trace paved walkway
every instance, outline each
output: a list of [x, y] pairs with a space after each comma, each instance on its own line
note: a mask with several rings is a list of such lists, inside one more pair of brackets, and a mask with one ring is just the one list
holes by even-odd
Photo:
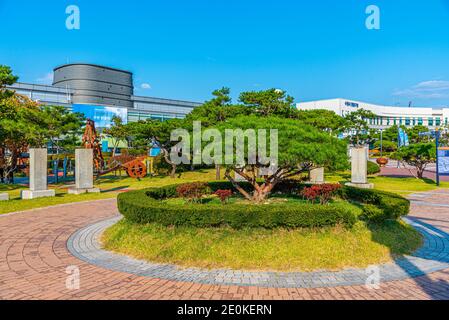
[[[80, 203], [0, 216], [0, 299], [449, 299], [449, 268], [418, 277], [382, 283], [379, 289], [368, 289], [365, 285], [360, 285], [314, 288], [286, 288], [209, 284], [170, 280], [137, 275], [96, 266], [77, 258], [71, 254], [67, 247], [67, 242], [77, 231], [95, 223], [117, 216], [115, 200], [103, 200], [89, 203]], [[437, 238], [445, 238], [449, 232], [449, 190], [414, 195], [410, 218], [415, 222], [425, 226], [430, 234], [434, 233]], [[73, 270], [73, 266], [80, 269], [80, 290], [67, 290], [66, 281], [71, 279], [67, 271]], [[429, 245], [443, 252], [447, 249], [445, 242], [431, 244], [436, 238], [429, 238]], [[408, 265], [409, 270], [419, 271], [417, 267]], [[432, 260], [436, 261], [441, 259], [436, 256]]]
[[[335, 272], [318, 271], [314, 272], [250, 272], [242, 270], [220, 269], [211, 270], [196, 268], [180, 268], [172, 264], [157, 264], [135, 259], [108, 251], [102, 249], [99, 240], [103, 231], [119, 221], [122, 217], [115, 217], [88, 226], [76, 232], [68, 241], [68, 249], [74, 256], [88, 263], [108, 269], [149, 277], [180, 281], [220, 285], [256, 286], [278, 288], [314, 288], [359, 285], [365, 285], [372, 269], [347, 269]], [[449, 268], [449, 235], [439, 231], [427, 224], [408, 219], [406, 220], [424, 235], [424, 246], [412, 256], [406, 256], [395, 261], [377, 266], [381, 282], [387, 282], [395, 280], [401, 280], [447, 269]]]

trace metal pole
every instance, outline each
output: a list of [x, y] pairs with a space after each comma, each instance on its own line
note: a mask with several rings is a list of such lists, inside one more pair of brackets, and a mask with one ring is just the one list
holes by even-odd
[[440, 132], [437, 127], [436, 132], [436, 182], [437, 186], [440, 186], [439, 166], [439, 151], [438, 153], [439, 149], [439, 142]]
[[380, 130], [381, 134], [381, 158], [383, 158], [383, 129]]

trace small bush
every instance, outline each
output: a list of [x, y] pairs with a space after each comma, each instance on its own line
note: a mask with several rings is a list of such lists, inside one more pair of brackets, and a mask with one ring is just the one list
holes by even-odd
[[179, 197], [181, 197], [190, 202], [194, 202], [195, 203], [199, 202], [202, 197], [208, 194], [210, 194], [210, 189], [207, 183], [195, 182], [197, 183], [193, 183], [183, 184], [181, 185], [176, 188], [176, 192]]
[[216, 190], [214, 194], [218, 196], [220, 200], [223, 204], [227, 202], [228, 200], [232, 195], [233, 194], [231, 190]]
[[367, 171], [368, 175], [373, 175], [381, 172], [381, 169], [379, 165], [373, 162], [369, 161], [368, 160]]
[[385, 212], [381, 209], [376, 206], [371, 204], [368, 204], [363, 206], [363, 213], [360, 218], [367, 221], [374, 222], [381, 222], [385, 220]]
[[345, 187], [340, 190], [340, 195], [343, 199], [352, 200], [365, 204], [369, 204], [374, 205], [380, 209], [384, 212], [384, 220], [389, 219], [397, 219], [408, 214], [410, 210], [410, 201], [402, 196], [392, 193], [382, 191], [366, 189], [362, 189], [350, 187]]
[[300, 193], [303, 197], [313, 202], [319, 200], [320, 204], [324, 205], [329, 203], [332, 198], [341, 187], [341, 184], [323, 184], [319, 185], [312, 185], [314, 186], [304, 188]]

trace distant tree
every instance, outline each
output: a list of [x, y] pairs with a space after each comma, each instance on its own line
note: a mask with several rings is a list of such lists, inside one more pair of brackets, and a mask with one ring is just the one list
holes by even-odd
[[171, 119], [164, 121], [150, 120], [131, 123], [128, 125], [128, 129], [133, 138], [131, 143], [135, 146], [138, 145], [147, 147], [151, 145], [160, 148], [164, 160], [171, 168], [170, 176], [174, 179], [178, 165], [170, 159], [170, 151], [179, 141], [171, 141], [171, 132], [176, 129], [183, 128], [187, 130], [191, 129], [192, 124], [182, 119]]
[[340, 133], [344, 131], [345, 123], [345, 119], [332, 111], [326, 110], [300, 110], [297, 115], [297, 119], [298, 119], [304, 123], [312, 126], [320, 130], [327, 132], [336, 136]]
[[239, 115], [249, 115], [253, 110], [241, 105], [231, 105], [232, 100], [229, 95], [231, 93], [229, 88], [224, 87], [223, 89], [216, 90], [212, 93], [213, 97], [212, 99], [205, 102], [200, 106], [193, 109], [191, 113], [186, 116], [187, 122], [200, 121], [204, 127], [210, 127], [218, 123], [226, 121], [227, 119], [235, 117]]
[[13, 95], [13, 91], [9, 90], [8, 91], [5, 86], [14, 84], [18, 79], [18, 77], [12, 74], [12, 71], [10, 67], [4, 65], [0, 65], [0, 101], [7, 98], [12, 96]]
[[[393, 159], [401, 161], [403, 165], [408, 164], [408, 165], [416, 168], [417, 172], [416, 178], [422, 179], [425, 171], [428, 165], [436, 161], [436, 147], [434, 143], [419, 143], [415, 144], [412, 144], [408, 146], [402, 147], [396, 152], [392, 156]], [[414, 174], [410, 169], [410, 171], [414, 176]]]
[[277, 89], [268, 89], [270, 90], [245, 92], [241, 93], [239, 99], [244, 105], [248, 107], [253, 108], [256, 113], [262, 116], [278, 116], [288, 118], [296, 118], [298, 111], [293, 105], [294, 99], [292, 96], [288, 95], [284, 91]]
[[7, 178], [8, 182], [12, 182], [13, 178], [13, 174], [17, 169], [17, 162], [21, 152], [26, 152], [29, 146], [42, 147], [45, 143], [45, 129], [40, 126], [38, 121], [40, 112], [38, 104], [23, 96], [17, 95], [13, 95], [0, 101], [0, 153], [1, 157], [0, 162], [2, 179]]
[[420, 136], [419, 133], [422, 133], [429, 132], [429, 128], [425, 126], [421, 125], [417, 125], [410, 128], [407, 128], [406, 131], [409, 137], [409, 141], [412, 143], [419, 143], [428, 141], [429, 138], [424, 136]]
[[359, 145], [368, 144], [372, 142], [372, 132], [369, 127], [367, 120], [371, 118], [375, 118], [376, 116], [373, 112], [363, 109], [357, 109], [359, 110], [350, 113], [345, 116], [345, 128], [348, 134], [350, 134], [349, 138], [350, 142], [354, 145]]
[[58, 153], [62, 151], [73, 151], [80, 142], [80, 136], [82, 133], [82, 129], [85, 118], [84, 114], [70, 112], [68, 109], [62, 106], [40, 106], [40, 110], [37, 114], [36, 122], [40, 125], [38, 126], [45, 128], [42, 132], [43, 138], [46, 142], [50, 142], [56, 149]]
[[[382, 145], [383, 151], [388, 152], [394, 152], [398, 150], [397, 142], [395, 142], [387, 140], [383, 140]], [[381, 148], [381, 141], [379, 140], [374, 143], [374, 148], [379, 149]]]
[[113, 158], [116, 155], [117, 149], [121, 142], [127, 142], [130, 134], [129, 130], [130, 131], [128, 126], [124, 124], [122, 118], [115, 115], [112, 119], [112, 126], [109, 128], [104, 129], [104, 134], [105, 134], [112, 138], [113, 142], [113, 150], [112, 154]]

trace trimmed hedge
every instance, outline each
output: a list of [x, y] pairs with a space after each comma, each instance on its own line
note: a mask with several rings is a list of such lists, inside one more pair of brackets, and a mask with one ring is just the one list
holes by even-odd
[[381, 172], [381, 169], [379, 165], [378, 164], [371, 161], [368, 161], [367, 166], [367, 171], [368, 175], [373, 175]]
[[[208, 227], [229, 226], [236, 229], [248, 227], [252, 228], [261, 227], [269, 229], [278, 227], [295, 228], [306, 228], [332, 226], [340, 224], [350, 227], [358, 220], [356, 214], [346, 206], [339, 204], [324, 206], [306, 203], [258, 205], [250, 205], [228, 204], [224, 206], [220, 205], [194, 204], [186, 204], [182, 206], [168, 204], [160, 200], [176, 197], [176, 189], [179, 184], [155, 189], [140, 190], [119, 194], [118, 199], [118, 210], [130, 221], [136, 223], [157, 223], [167, 226], [173, 225], [178, 226], [182, 225], [200, 227]], [[235, 191], [230, 182], [210, 182], [209, 185], [212, 191], [229, 189]], [[301, 189], [300, 182], [289, 181], [284, 184], [279, 185], [278, 190], [286, 188], [286, 184]], [[246, 189], [251, 191], [251, 186], [245, 183], [239, 184]]]
[[[265, 205], [246, 205], [236, 204], [218, 205], [196, 204], [172, 205], [160, 200], [177, 197], [176, 190], [179, 185], [171, 185], [166, 187], [141, 190], [118, 194], [118, 208], [127, 220], [136, 223], [157, 223], [167, 226], [179, 226], [210, 227], [229, 226], [236, 229], [248, 227], [250, 228], [261, 227], [269, 229], [278, 227], [295, 228], [307, 228], [333, 226], [341, 224], [347, 227], [352, 227], [358, 218], [356, 213], [349, 207], [343, 204], [321, 205], [306, 203], [285, 203]], [[343, 187], [338, 194], [344, 199], [353, 200], [364, 204], [361, 219], [377, 222], [387, 219], [395, 219], [409, 213], [410, 202], [402, 197], [394, 194], [385, 192], [347, 187]], [[288, 189], [290, 194], [296, 193], [306, 186], [298, 181], [291, 180], [279, 185], [273, 192], [282, 192]], [[231, 190], [236, 191], [230, 182], [223, 181], [207, 183], [212, 191], [223, 190]], [[247, 183], [239, 183], [246, 190], [251, 191], [252, 187]]]
[[[341, 197], [348, 200], [354, 200], [366, 205], [363, 208], [364, 212], [361, 218], [367, 220], [376, 221], [392, 219], [397, 219], [408, 214], [410, 210], [410, 201], [402, 196], [392, 193], [369, 189], [362, 189], [351, 187], [344, 187], [340, 192]], [[379, 212], [375, 213], [376, 219], [371, 219], [370, 217], [374, 216], [372, 208], [370, 205], [374, 205], [383, 212], [381, 218]]]

